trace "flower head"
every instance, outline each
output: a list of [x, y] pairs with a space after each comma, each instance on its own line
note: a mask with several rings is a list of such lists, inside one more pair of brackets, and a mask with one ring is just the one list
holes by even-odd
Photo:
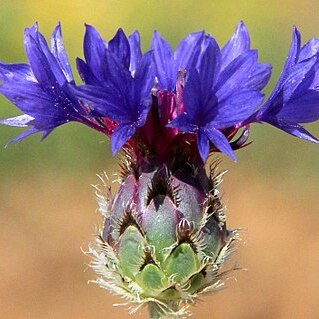
[[35, 23], [31, 28], [25, 28], [24, 39], [25, 50], [30, 64], [12, 64], [0, 63], [0, 77], [2, 84], [0, 87], [0, 92], [18, 107], [24, 114], [16, 117], [3, 120], [0, 123], [19, 127], [33, 126], [12, 141], [18, 141], [31, 134], [42, 131], [44, 139], [55, 127], [71, 121], [76, 121], [84, 123], [96, 129], [96, 125], [88, 119], [88, 115], [86, 111], [70, 91], [69, 86], [75, 86], [74, 81], [62, 40], [60, 24], [58, 24], [53, 33], [51, 39], [51, 51]]
[[280, 78], [267, 102], [257, 111], [249, 121], [255, 121], [266, 122], [292, 135], [312, 142], [319, 143], [319, 140], [312, 135], [304, 128], [299, 124], [313, 122], [319, 119], [319, 63], [318, 59], [319, 49], [319, 38], [313, 38], [302, 47], [300, 33], [294, 26], [291, 46]]
[[201, 57], [197, 63], [197, 68], [189, 68], [183, 94], [185, 112], [171, 122], [170, 126], [176, 127], [183, 131], [196, 133], [198, 147], [201, 158], [205, 161], [210, 150], [210, 141], [215, 148], [235, 159], [234, 153], [228, 140], [223, 131], [233, 127], [232, 131], [238, 129], [243, 121], [248, 118], [261, 103], [264, 95], [260, 91], [268, 81], [271, 70], [269, 65], [257, 63], [257, 52], [250, 49], [249, 35], [243, 23], [237, 26], [235, 33], [221, 51], [213, 37], [207, 36], [203, 39], [205, 49], [201, 53]]
[[[42, 131], [45, 138], [55, 127], [70, 121], [78, 121], [106, 134], [111, 137], [112, 154], [127, 146], [139, 156], [146, 151], [148, 155], [162, 161], [181, 144], [185, 144], [194, 158], [205, 162], [210, 152], [221, 151], [235, 160], [234, 151], [246, 143], [251, 123], [266, 122], [291, 134], [313, 142], [319, 141], [302, 127], [301, 123], [313, 122], [319, 119], [319, 84], [318, 39], [313, 39], [301, 48], [299, 31], [294, 29], [292, 45], [282, 74], [271, 96], [262, 104], [264, 97], [262, 90], [269, 80], [271, 69], [270, 64], [259, 63], [257, 51], [250, 48], [250, 38], [244, 23], [240, 22], [230, 40], [221, 49], [213, 37], [202, 31], [191, 33], [183, 39], [174, 51], [158, 32], [154, 33], [150, 51], [142, 54], [139, 34], [136, 30], [128, 38], [120, 28], [112, 40], [106, 42], [92, 26], [87, 25], [84, 40], [84, 60], [77, 58], [77, 67], [84, 84], [79, 87], [75, 84], [62, 41], [60, 25], [53, 32], [50, 49], [35, 25], [25, 30], [25, 49], [30, 64], [0, 64], [1, 92], [25, 113], [20, 116], [4, 120], [0, 123], [17, 126], [34, 126], [14, 140], [20, 140], [30, 134]], [[236, 134], [242, 127], [241, 136], [234, 140]]]
[[99, 117], [106, 117], [117, 123], [111, 138], [112, 154], [116, 153], [132, 136], [135, 132], [137, 127], [141, 127], [145, 124], [147, 115], [151, 104], [151, 91], [155, 77], [155, 72], [152, 57], [152, 52], [148, 52], [142, 56], [140, 49], [139, 36], [137, 32], [133, 33], [128, 40], [121, 29], [117, 33], [113, 39], [108, 43], [103, 40], [94, 28], [87, 26], [84, 42], [84, 50], [86, 61], [78, 60], [78, 67], [83, 80], [88, 84], [74, 90], [75, 96], [92, 108]]

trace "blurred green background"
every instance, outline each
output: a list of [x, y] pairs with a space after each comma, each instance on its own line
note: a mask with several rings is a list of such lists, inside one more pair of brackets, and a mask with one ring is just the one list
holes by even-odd
[[[101, 221], [95, 210], [95, 204], [90, 184], [98, 182], [94, 175], [104, 170], [111, 174], [116, 171], [116, 158], [110, 157], [109, 144], [104, 136], [79, 124], [69, 124], [56, 129], [47, 140], [39, 144], [40, 136], [36, 134], [19, 144], [0, 149], [0, 318], [116, 318], [125, 318], [124, 310], [110, 307], [112, 303], [119, 301], [94, 286], [86, 286], [86, 281], [94, 276], [91, 271], [83, 272], [89, 259], [81, 254], [78, 246], [86, 247], [97, 224]], [[243, 227], [249, 229], [244, 236], [247, 243], [240, 251], [238, 261], [250, 271], [238, 275], [238, 282], [217, 296], [206, 299], [195, 308], [195, 318], [240, 318], [317, 318], [318, 311], [317, 294], [319, 287], [318, 230], [319, 146], [298, 140], [266, 125], [255, 125], [252, 129], [252, 145], [238, 152], [238, 165], [223, 157], [222, 167], [231, 169], [224, 186], [225, 200], [228, 207], [228, 219], [231, 227]], [[319, 34], [319, 4], [318, 0], [292, 1], [196, 1], [184, 0], [134, 1], [60, 0], [36, 1], [0, 0], [0, 60], [11, 63], [26, 62], [23, 47], [23, 29], [38, 21], [42, 33], [48, 38], [57, 22], [61, 20], [64, 41], [74, 72], [75, 58], [82, 55], [82, 42], [85, 22], [94, 25], [108, 41], [120, 26], [128, 34], [137, 29], [141, 32], [144, 49], [148, 49], [153, 30], [158, 30], [175, 47], [187, 33], [202, 29], [213, 35], [222, 46], [231, 35], [237, 23], [242, 19], [249, 29], [253, 48], [258, 48], [260, 61], [273, 64], [273, 76], [265, 91], [269, 94], [281, 71], [291, 40], [292, 25], [297, 25], [302, 34], [303, 42]], [[0, 98], [0, 118], [6, 118], [20, 113], [4, 99]], [[20, 133], [18, 128], [0, 127], [0, 146]], [[319, 123], [306, 126], [315, 134], [319, 136]], [[142, 311], [136, 317], [146, 317]]]

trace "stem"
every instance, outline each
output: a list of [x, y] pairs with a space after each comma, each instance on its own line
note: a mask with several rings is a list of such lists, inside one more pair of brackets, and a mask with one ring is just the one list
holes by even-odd
[[160, 308], [155, 304], [157, 303], [151, 302], [148, 303], [149, 314], [149, 318], [152, 319], [161, 319], [161, 315]]

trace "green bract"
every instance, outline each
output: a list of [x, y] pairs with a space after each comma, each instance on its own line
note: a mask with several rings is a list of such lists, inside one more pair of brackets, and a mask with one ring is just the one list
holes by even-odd
[[95, 257], [92, 266], [99, 275], [95, 282], [114, 293], [123, 297], [132, 303], [131, 312], [135, 311], [144, 304], [149, 303], [152, 318], [183, 318], [187, 313], [188, 304], [195, 302], [199, 294], [215, 292], [222, 286], [225, 270], [221, 270], [234, 242], [238, 237], [237, 231], [227, 231], [224, 208], [221, 203], [218, 187], [221, 182], [224, 172], [216, 174], [216, 165], [212, 165], [209, 175], [203, 170], [188, 163], [187, 156], [176, 165], [176, 161], [158, 165], [144, 162], [137, 166], [135, 161], [128, 155], [122, 166], [123, 171], [119, 189], [113, 197], [105, 177], [101, 177], [104, 187], [96, 186], [100, 212], [105, 216], [104, 226], [97, 238], [96, 243], [90, 246], [90, 252]]

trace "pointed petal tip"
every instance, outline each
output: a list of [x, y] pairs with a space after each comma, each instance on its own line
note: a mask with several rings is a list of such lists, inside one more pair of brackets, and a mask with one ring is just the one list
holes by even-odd
[[293, 25], [293, 41], [300, 41], [301, 35], [301, 34], [296, 25]]
[[236, 156], [234, 152], [230, 155], [229, 154], [230, 158], [234, 161], [233, 162], [237, 164], [238, 161]]
[[247, 28], [243, 20], [240, 20], [236, 27], [239, 31], [240, 30], [242, 29], [247, 31]]
[[59, 21], [55, 27], [52, 34], [52, 37], [55, 37], [57, 35], [60, 37], [62, 37], [62, 33], [61, 22]]
[[37, 33], [39, 28], [38, 23], [39, 22], [35, 22], [31, 27], [26, 27], [24, 30], [24, 36], [31, 35], [33, 35]]
[[124, 28], [119, 27], [121, 28], [118, 28], [117, 33], [125, 35], [125, 33], [123, 29]]
[[84, 24], [86, 33], [89, 32], [97, 32], [96, 28], [93, 26], [89, 24], [86, 23]]
[[248, 29], [245, 23], [241, 20], [237, 25], [235, 29], [234, 36], [241, 37], [246, 37], [246, 41], [250, 41], [250, 39]]

